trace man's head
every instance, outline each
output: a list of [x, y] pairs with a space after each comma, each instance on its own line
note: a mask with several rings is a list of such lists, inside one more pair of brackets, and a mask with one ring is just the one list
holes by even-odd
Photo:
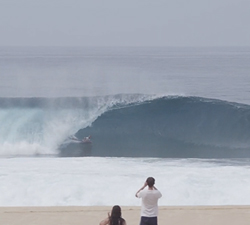
[[146, 183], [147, 183], [149, 187], [153, 187], [155, 183], [155, 179], [152, 177], [148, 177], [146, 181]]

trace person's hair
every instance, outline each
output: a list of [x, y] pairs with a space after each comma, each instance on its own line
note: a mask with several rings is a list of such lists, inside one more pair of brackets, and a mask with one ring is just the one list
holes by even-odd
[[155, 183], [155, 179], [152, 177], [148, 177], [146, 181], [149, 187], [153, 187]]
[[120, 206], [116, 205], [114, 206], [113, 206], [110, 217], [109, 216], [110, 225], [123, 225], [125, 221], [121, 216], [121, 210]]

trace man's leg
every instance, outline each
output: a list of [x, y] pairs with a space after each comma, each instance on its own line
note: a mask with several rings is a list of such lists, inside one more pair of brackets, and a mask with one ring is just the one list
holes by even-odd
[[141, 218], [140, 225], [148, 225], [148, 222], [147, 224], [148, 220], [148, 217], [144, 217], [142, 216]]
[[149, 220], [149, 225], [158, 225], [157, 221], [157, 217], [150, 217]]
[[141, 217], [140, 225], [157, 225], [157, 217]]

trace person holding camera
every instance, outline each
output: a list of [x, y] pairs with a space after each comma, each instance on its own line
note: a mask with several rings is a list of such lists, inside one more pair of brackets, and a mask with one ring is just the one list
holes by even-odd
[[160, 191], [154, 186], [155, 182], [155, 179], [152, 177], [148, 177], [146, 181], [142, 187], [136, 192], [135, 196], [142, 199], [141, 212], [141, 218], [140, 225], [157, 225], [158, 207], [158, 199], [162, 197], [162, 195]]
[[125, 219], [122, 218], [121, 207], [118, 205], [114, 205], [112, 209], [111, 213], [112, 214], [108, 213], [108, 217], [100, 222], [99, 225], [126, 225], [126, 223]]

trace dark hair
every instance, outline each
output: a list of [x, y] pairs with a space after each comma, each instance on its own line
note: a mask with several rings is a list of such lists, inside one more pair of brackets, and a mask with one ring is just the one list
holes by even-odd
[[121, 210], [120, 206], [116, 205], [114, 206], [113, 206], [109, 220], [110, 220], [110, 225], [123, 225], [125, 221], [121, 216]]
[[146, 181], [149, 187], [153, 187], [155, 183], [155, 179], [152, 177], [148, 177]]

